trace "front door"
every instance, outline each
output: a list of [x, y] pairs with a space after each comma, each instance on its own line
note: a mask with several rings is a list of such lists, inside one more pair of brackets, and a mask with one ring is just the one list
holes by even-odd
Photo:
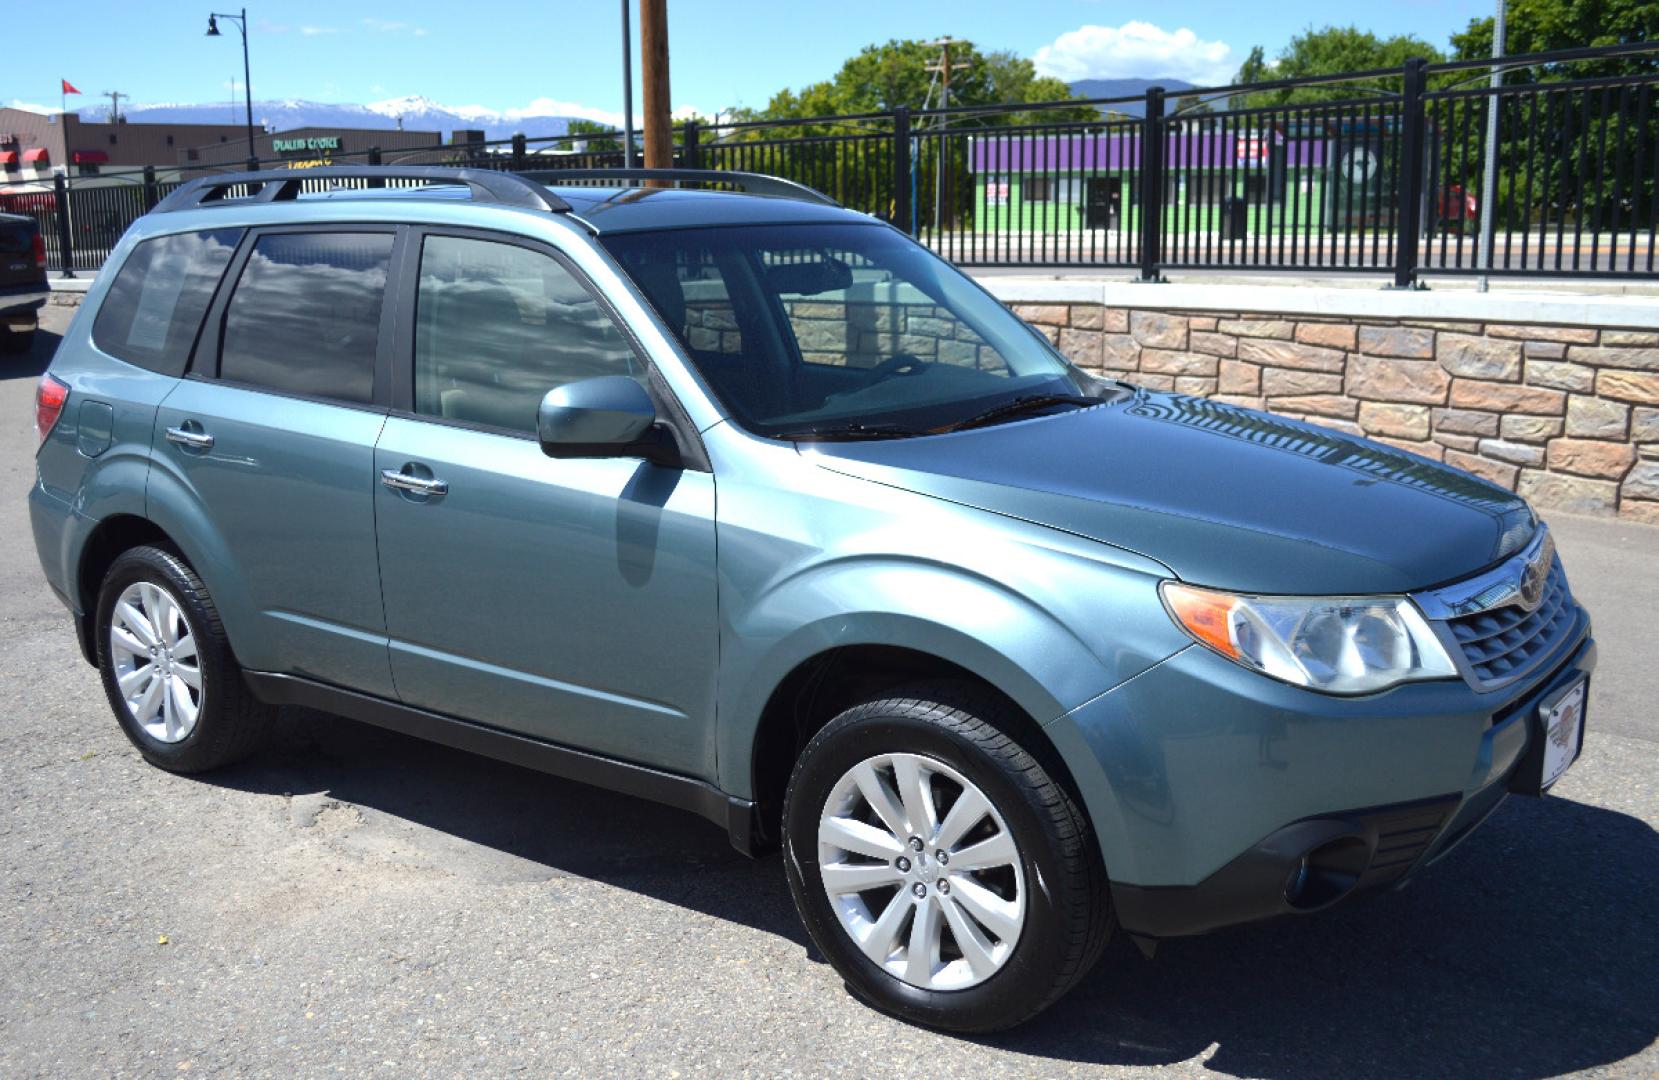
[[[611, 373], [645, 378], [646, 366], [608, 312], [565, 263], [547, 250], [505, 239], [432, 234], [423, 240], [414, 299], [413, 355], [407, 415], [393, 415], [381, 436], [375, 459], [378, 542], [393, 671], [399, 696], [407, 704], [611, 756], [704, 777], [714, 776], [713, 721], [717, 644], [713, 477], [706, 472], [660, 467], [635, 458], [556, 460], [544, 456], [534, 435], [537, 406], [546, 391], [571, 380]], [[398, 476], [426, 482], [414, 491]]]

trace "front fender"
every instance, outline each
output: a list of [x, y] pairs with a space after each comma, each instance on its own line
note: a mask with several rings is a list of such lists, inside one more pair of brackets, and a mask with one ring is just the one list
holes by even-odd
[[830, 650], [851, 646], [891, 646], [924, 653], [971, 671], [996, 687], [1041, 724], [1106, 691], [1123, 677], [1088, 643], [1033, 600], [1000, 581], [919, 559], [859, 556], [822, 564], [788, 578], [742, 607], [723, 625], [719, 747], [719, 773], [724, 790], [746, 798], [753, 797], [751, 754], [758, 725], [773, 690], [801, 664]]

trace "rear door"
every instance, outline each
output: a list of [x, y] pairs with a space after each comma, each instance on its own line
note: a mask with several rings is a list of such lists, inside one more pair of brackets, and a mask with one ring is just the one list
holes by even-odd
[[[198, 517], [180, 527], [212, 548], [201, 571], [212, 587], [243, 666], [300, 676], [392, 698], [374, 533], [374, 446], [386, 419], [388, 386], [385, 350], [393, 317], [386, 290], [399, 230], [386, 226], [259, 230], [244, 243], [209, 316], [192, 371], [163, 402], [157, 420], [151, 503]], [[183, 498], [156, 498], [164, 483], [184, 490]]]

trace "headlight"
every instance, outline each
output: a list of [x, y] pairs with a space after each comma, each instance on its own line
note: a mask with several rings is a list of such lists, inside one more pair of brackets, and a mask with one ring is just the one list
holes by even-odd
[[1272, 597], [1236, 595], [1165, 581], [1159, 589], [1172, 618], [1200, 643], [1245, 666], [1294, 685], [1332, 694], [1362, 694], [1381, 690], [1402, 682], [1456, 676], [1455, 666], [1414, 604], [1404, 597]]

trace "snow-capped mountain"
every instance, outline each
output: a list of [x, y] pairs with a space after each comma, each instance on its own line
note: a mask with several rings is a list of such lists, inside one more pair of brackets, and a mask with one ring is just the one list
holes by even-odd
[[[446, 140], [455, 129], [482, 129], [489, 139], [506, 139], [519, 132], [533, 138], [565, 134], [569, 121], [582, 116], [606, 124], [620, 123], [620, 117], [572, 103], [538, 99], [522, 109], [494, 110], [479, 106], [444, 106], [416, 94], [362, 105], [322, 103], [291, 99], [254, 101], [254, 122], [276, 131], [305, 127], [376, 129], [391, 130], [401, 125], [405, 130], [440, 131]], [[135, 104], [122, 106], [129, 122], [242, 123], [245, 106], [228, 102], [209, 104]], [[82, 119], [95, 122], [107, 119], [107, 108], [89, 106], [78, 111]]]

